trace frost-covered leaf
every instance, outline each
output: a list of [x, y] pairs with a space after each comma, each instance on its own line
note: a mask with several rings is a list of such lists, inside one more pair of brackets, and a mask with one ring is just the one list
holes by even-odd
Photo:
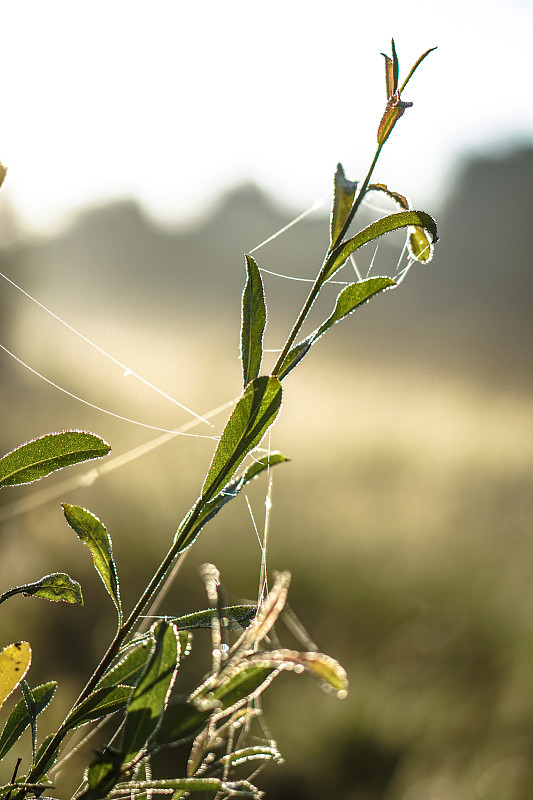
[[104, 525], [97, 517], [87, 510], [81, 507], [62, 503], [65, 518], [70, 526], [90, 551], [93, 557], [94, 565], [102, 580], [117, 609], [120, 624], [122, 620], [122, 615], [118, 579], [115, 563], [113, 558], [111, 538]]
[[0, 487], [5, 486], [24, 484], [43, 478], [52, 472], [70, 465], [105, 456], [111, 449], [109, 445], [99, 437], [91, 433], [71, 430], [57, 433], [47, 434], [22, 445], [0, 458]]
[[246, 260], [247, 279], [242, 300], [241, 354], [244, 388], [258, 376], [262, 359], [262, 351], [263, 335], [266, 323], [266, 309], [262, 279], [256, 263], [252, 257], [247, 255]]
[[345, 262], [351, 254], [364, 245], [389, 232], [411, 226], [420, 226], [429, 233], [432, 242], [436, 242], [438, 238], [435, 220], [428, 213], [421, 211], [402, 211], [382, 218], [371, 224], [343, 244], [339, 245], [331, 254], [324, 265], [321, 276], [321, 283], [327, 281]]
[[[29, 725], [31, 720], [27, 704], [25, 699], [21, 699], [15, 706], [7, 719], [0, 737], [0, 760], [2, 760]], [[57, 686], [57, 682], [51, 681], [31, 690], [35, 715], [37, 715], [45, 709], [51, 700]]]
[[330, 244], [333, 245], [336, 241], [340, 233], [352, 207], [358, 183], [347, 180], [342, 166], [339, 162], [334, 178], [334, 195], [330, 223]]
[[99, 688], [92, 693], [70, 713], [62, 727], [64, 731], [73, 729], [92, 721], [116, 712], [125, 706], [129, 699], [132, 693], [132, 686], [127, 686], [119, 685]]
[[267, 430], [275, 420], [281, 405], [282, 392], [279, 380], [274, 377], [261, 376], [250, 383], [237, 403], [226, 425], [214, 455], [202, 489], [202, 501], [209, 501], [221, 490], [234, 473], [247, 454], [260, 442]]
[[45, 576], [35, 582], [12, 588], [0, 596], [0, 603], [12, 596], [19, 594], [27, 596], [39, 597], [53, 602], [57, 602], [61, 601], [69, 603], [75, 603], [83, 605], [83, 600], [80, 584], [65, 573], [54, 573]]
[[31, 648], [28, 642], [24, 641], [20, 641], [9, 645], [0, 652], [0, 707], [24, 677], [31, 663]]
[[179, 661], [179, 638], [175, 626], [165, 621], [160, 621], [151, 628], [155, 642], [155, 647], [145, 672], [134, 691], [128, 705], [121, 746], [121, 752], [124, 763], [129, 763], [144, 749], [149, 739], [155, 732], [162, 718], [177, 672]]

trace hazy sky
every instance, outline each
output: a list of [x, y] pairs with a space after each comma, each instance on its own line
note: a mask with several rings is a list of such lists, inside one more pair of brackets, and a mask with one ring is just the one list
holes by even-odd
[[533, 0], [456, 0], [401, 3], [397, 0], [374, 0], [367, 5], [353, 0], [271, 0], [261, 3], [250, 0], [90, 0], [0, 0], [2, 26], [0, 159], [10, 168], [3, 192], [28, 225], [42, 229], [60, 223], [81, 204], [125, 195], [139, 197], [151, 213], [170, 220], [195, 211], [224, 187], [251, 177], [301, 211], [329, 190], [336, 162], [341, 159], [350, 178], [362, 177], [375, 148], [375, 134], [385, 103], [382, 51], [390, 51], [390, 37], [394, 34], [400, 61], [400, 80], [423, 50], [439, 45], [410, 83], [404, 98], [414, 102], [389, 139], [375, 177], [412, 198], [416, 206], [432, 204], [448, 185], [462, 153], [533, 141], [533, 112], [530, 59], [533, 24]]

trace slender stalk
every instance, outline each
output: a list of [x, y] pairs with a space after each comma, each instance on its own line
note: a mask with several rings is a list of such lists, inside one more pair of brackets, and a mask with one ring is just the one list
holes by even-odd
[[289, 351], [305, 320], [321, 288], [325, 265], [332, 253], [340, 244], [343, 240], [357, 211], [358, 211], [367, 189], [383, 145], [381, 143], [376, 151], [371, 164], [362, 185], [355, 198], [352, 206], [339, 233], [328, 249], [317, 277], [314, 283], [295, 323], [289, 335], [272, 371], [272, 376], [277, 376]]
[[[173, 543], [167, 554], [161, 562], [125, 623], [120, 627], [105, 654], [84, 688], [68, 713], [66, 719], [73, 710], [90, 695], [111, 665], [117, 654], [134, 627], [144, 608], [150, 601], [176, 558], [182, 549], [186, 540], [205, 504], [207, 498], [199, 498], [189, 515], [180, 535]], [[38, 761], [33, 767], [27, 778], [28, 782], [36, 780], [41, 773], [42, 767], [56, 751], [69, 731], [62, 724]], [[17, 795], [16, 800], [20, 800], [24, 795], [23, 791]]]

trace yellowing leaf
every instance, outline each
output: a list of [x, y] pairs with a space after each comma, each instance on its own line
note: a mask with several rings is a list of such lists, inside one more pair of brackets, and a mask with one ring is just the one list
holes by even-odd
[[22, 641], [6, 646], [0, 653], [0, 707], [7, 698], [18, 685], [25, 675], [31, 663], [31, 648], [28, 642]]

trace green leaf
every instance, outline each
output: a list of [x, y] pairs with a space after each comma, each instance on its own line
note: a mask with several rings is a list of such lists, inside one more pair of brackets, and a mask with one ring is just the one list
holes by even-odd
[[344, 224], [353, 204], [354, 199], [358, 184], [346, 179], [342, 164], [339, 163], [334, 177], [334, 194], [330, 225], [330, 244], [333, 245], [340, 234]]
[[[257, 605], [243, 604], [242, 605], [230, 606], [226, 607], [221, 610], [222, 618], [226, 621], [223, 627], [227, 630], [239, 630], [248, 626], [251, 621], [255, 616], [257, 609]], [[181, 616], [181, 617], [173, 619], [173, 623], [179, 631], [196, 629], [201, 628], [211, 628], [213, 617], [218, 617], [218, 610], [212, 608]]]
[[325, 333], [330, 328], [336, 323], [351, 313], [358, 307], [380, 292], [395, 285], [395, 281], [391, 278], [387, 277], [374, 277], [361, 282], [351, 284], [344, 288], [338, 296], [334, 310], [328, 319], [317, 329], [313, 335], [313, 343]]
[[[42, 764], [36, 777], [36, 780], [42, 779], [55, 762], [59, 753], [60, 745], [59, 743], [52, 753], [48, 757], [45, 763]], [[55, 737], [55, 733], [50, 733], [45, 738], [38, 749], [35, 760], [36, 765], [38, 763], [52, 741]]]
[[281, 385], [278, 379], [274, 377], [261, 376], [250, 383], [237, 403], [224, 429], [202, 489], [201, 501], [210, 501], [233, 475], [245, 456], [260, 442], [267, 430], [274, 421], [280, 408], [282, 395]]
[[112, 449], [104, 440], [91, 433], [71, 430], [58, 433], [53, 433], [40, 437], [20, 446], [0, 459], [0, 487], [4, 486], [25, 484], [42, 478], [55, 471], [70, 465], [105, 456]]
[[28, 642], [24, 641], [20, 641], [6, 646], [0, 653], [0, 707], [24, 677], [31, 663], [31, 648]]
[[395, 285], [395, 281], [388, 277], [374, 277], [358, 283], [351, 284], [344, 288], [337, 298], [335, 307], [332, 313], [324, 323], [301, 342], [293, 347], [287, 355], [279, 371], [280, 381], [301, 361], [315, 342], [332, 326], [351, 313], [358, 307], [380, 292]]
[[241, 354], [244, 388], [258, 376], [262, 359], [262, 351], [263, 335], [266, 323], [266, 309], [262, 279], [256, 263], [252, 257], [247, 255], [246, 260], [247, 279], [242, 300]]
[[62, 601], [69, 603], [75, 603], [83, 605], [83, 599], [80, 584], [65, 573], [52, 573], [33, 583], [12, 588], [0, 596], [0, 603], [4, 602], [8, 598], [17, 594], [38, 597], [54, 602]]
[[192, 739], [204, 728], [210, 716], [211, 711], [202, 711], [184, 697], [172, 697], [154, 737], [154, 743], [157, 748], [177, 745]]
[[[434, 249], [433, 243], [429, 239], [423, 227], [417, 226], [413, 226], [408, 228], [408, 248], [411, 258], [421, 263], [427, 264], [432, 260]], [[383, 193], [391, 199], [403, 210], [410, 210], [410, 205], [406, 197], [396, 192], [389, 190], [387, 186], [383, 184], [371, 184], [368, 188], [367, 192], [373, 191]]]
[[32, 764], [35, 763], [35, 758], [37, 747], [37, 726], [36, 724], [37, 712], [31, 691], [25, 680], [21, 680], [20, 686], [27, 709], [30, 721], [31, 730], [32, 752]]
[[417, 60], [411, 69], [407, 77], [403, 83], [400, 89], [400, 94], [404, 90], [411, 78], [418, 67], [427, 56], [430, 53], [437, 49], [437, 46], [434, 46], [422, 54]]
[[223, 676], [224, 682], [213, 690], [208, 692], [205, 696], [199, 696], [194, 699], [201, 711], [217, 709], [234, 711], [259, 695], [270, 683], [275, 675], [276, 666], [260, 665], [251, 665], [245, 660], [228, 675]]
[[62, 727], [62, 731], [67, 731], [78, 727], [89, 722], [114, 713], [124, 707], [128, 701], [132, 693], [132, 687], [125, 685], [120, 685], [98, 688], [93, 692], [81, 703], [72, 711], [65, 721]]
[[156, 643], [154, 650], [142, 679], [134, 690], [128, 705], [121, 746], [121, 752], [124, 763], [129, 763], [144, 749], [149, 739], [155, 732], [162, 718], [177, 672], [179, 661], [179, 639], [175, 626], [165, 621], [159, 621], [151, 628]]
[[117, 609], [120, 625], [122, 620], [122, 615], [118, 579], [115, 563], [113, 558], [111, 537], [102, 523], [97, 517], [87, 510], [78, 506], [62, 504], [66, 520], [81, 540], [89, 549], [93, 557], [94, 565], [102, 580]]
[[406, 227], [413, 226], [419, 226], [425, 229], [430, 235], [433, 243], [438, 240], [436, 224], [434, 219], [428, 214], [422, 211], [405, 211], [389, 215], [378, 220], [367, 227], [345, 243], [335, 248], [324, 264], [321, 277], [321, 283], [327, 281], [346, 261], [349, 255], [364, 245], [378, 238], [386, 233]]
[[229, 483], [211, 500], [202, 503], [202, 509], [195, 518], [193, 525], [189, 528], [189, 519], [196, 510], [195, 506], [180, 525], [176, 534], [176, 540], [180, 538], [179, 549], [183, 549], [192, 543], [204, 525], [209, 521], [222, 509], [224, 505], [237, 496], [244, 486], [257, 477], [259, 474], [277, 464], [287, 462], [287, 458], [277, 451], [273, 451], [267, 456], [259, 459], [252, 464], [238, 477]]
[[122, 775], [122, 759], [119, 752], [110, 747], [104, 747], [102, 751], [97, 750], [94, 758], [89, 765], [86, 777], [89, 789], [80, 796], [88, 800], [100, 800], [109, 794]]
[[[4, 758], [31, 722], [31, 719], [26, 701], [22, 698], [15, 706], [7, 719], [0, 737], [0, 761]], [[57, 682], [51, 681], [31, 690], [31, 695], [33, 700], [35, 715], [37, 715], [45, 709], [51, 700], [57, 687]]]
[[155, 645], [154, 640], [150, 638], [143, 641], [138, 645], [134, 647], [108, 672], [104, 676], [99, 682], [97, 688], [118, 685], [118, 684], [125, 685], [136, 686], [146, 667], [148, 661], [152, 654]]

